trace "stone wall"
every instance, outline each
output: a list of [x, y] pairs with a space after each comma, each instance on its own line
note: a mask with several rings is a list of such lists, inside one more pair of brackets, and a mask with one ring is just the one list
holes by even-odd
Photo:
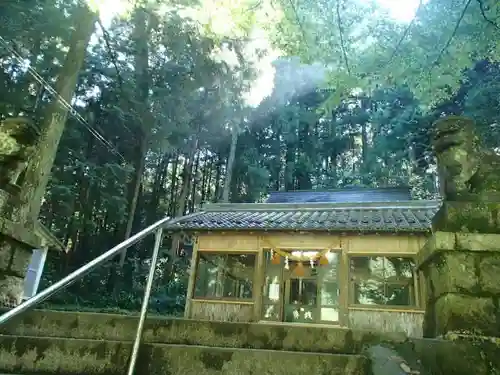
[[424, 337], [434, 337], [455, 332], [500, 337], [500, 234], [491, 234], [437, 231], [427, 243], [419, 254], [419, 267], [425, 275], [428, 294], [426, 312], [424, 320]]
[[32, 255], [32, 249], [37, 248], [40, 243], [39, 239], [35, 236], [34, 231], [30, 230], [23, 225], [16, 223], [4, 218], [0, 217], [0, 306], [14, 307], [21, 303], [23, 295], [25, 274]]
[[[11, 307], [18, 305], [22, 300], [25, 273], [30, 260], [33, 248], [39, 248], [40, 241], [35, 234], [34, 227], [37, 218], [27, 216], [29, 206], [33, 202], [27, 193], [33, 189], [38, 181], [32, 181], [28, 184], [21, 175], [26, 168], [34, 151], [38, 136], [38, 130], [29, 118], [17, 117], [0, 121], [0, 180], [0, 305]], [[33, 165], [34, 169], [39, 165]]]

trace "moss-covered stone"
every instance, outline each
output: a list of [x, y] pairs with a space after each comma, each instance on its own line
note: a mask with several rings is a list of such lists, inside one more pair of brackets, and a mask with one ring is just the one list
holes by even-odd
[[424, 322], [424, 337], [445, 334], [451, 331], [471, 331], [500, 337], [500, 284], [497, 279], [500, 274], [500, 235], [496, 234], [454, 232], [454, 242], [451, 234], [445, 235], [441, 232], [436, 232], [436, 239], [429, 240], [419, 258], [419, 269], [423, 271], [427, 288], [428, 297]]
[[500, 234], [500, 202], [493, 202], [477, 201], [473, 202], [463, 201], [445, 201], [433, 219], [432, 224], [433, 231], [476, 233], [481, 233]]
[[429, 238], [425, 244], [420, 250], [417, 255], [417, 266], [421, 266], [425, 264], [436, 252], [454, 250], [456, 247], [456, 237], [455, 233], [451, 232], [447, 232], [437, 231]]
[[455, 233], [456, 243], [455, 249], [460, 250], [479, 252], [500, 252], [500, 234], [476, 233]]
[[412, 364], [412, 368], [419, 366], [426, 370], [421, 375], [427, 374], [438, 375], [498, 375], [500, 367], [500, 356], [497, 355], [500, 351], [500, 344], [492, 340], [473, 340], [466, 338], [452, 340], [422, 339], [409, 340], [403, 343], [397, 343], [393, 345], [396, 350], [408, 363]]
[[481, 291], [485, 293], [490, 293], [499, 297], [500, 297], [500, 252], [499, 254], [489, 255], [486, 256], [481, 259], [479, 265], [479, 280]]
[[[233, 375], [251, 375], [255, 374], [282, 375], [288, 374], [335, 375], [365, 375], [368, 363], [364, 356], [257, 350], [177, 345], [149, 344], [142, 347], [138, 357], [136, 373], [152, 375], [218, 375], [222, 374]], [[123, 375], [126, 371], [132, 344], [121, 342], [49, 338], [7, 337], [0, 337], [0, 371], [28, 374], [45, 375], [63, 374], [68, 375]]]
[[437, 231], [429, 238], [417, 255], [417, 263], [419, 267], [424, 266], [427, 262], [432, 261], [433, 257], [441, 253], [455, 252], [494, 253], [499, 253], [500, 257], [500, 234], [473, 233], [457, 232], [447, 232]]
[[482, 297], [477, 297], [451, 293], [441, 296], [436, 300], [431, 308], [434, 308], [436, 319], [436, 335], [443, 335], [452, 332], [463, 332], [465, 331], [494, 336], [498, 335], [498, 328], [496, 318], [498, 307], [492, 298]]
[[474, 255], [469, 253], [453, 252], [440, 254], [438, 261], [434, 262], [426, 275], [429, 279], [433, 298], [437, 298], [446, 293], [455, 293], [459, 292], [472, 293], [478, 292], [479, 286], [479, 278], [475, 269], [476, 267]]
[[4, 225], [7, 221], [0, 217], [0, 306], [7, 306], [11, 307], [16, 306], [22, 302], [25, 272], [29, 263], [32, 253], [32, 248], [28, 243], [22, 242], [18, 239], [11, 236]]
[[500, 369], [500, 345], [497, 339], [483, 338], [476, 336], [454, 335], [445, 340], [429, 339], [411, 339], [401, 343], [388, 343], [381, 345], [368, 346], [364, 352], [371, 361], [372, 375], [398, 375], [407, 374], [430, 375], [500, 375]]
[[[382, 343], [396, 349], [409, 364], [421, 363], [425, 371], [421, 375], [476, 374], [480, 375], [493, 374], [485, 372], [498, 362], [491, 347], [485, 344], [478, 347], [475, 342], [455, 340], [408, 339], [403, 335], [329, 328], [260, 324], [244, 324], [159, 318], [149, 318], [146, 323], [144, 343], [141, 347], [137, 373], [150, 375], [205, 374], [249, 375], [254, 374], [329, 374], [373, 375], [365, 358], [359, 355], [364, 348]], [[53, 311], [31, 311], [1, 327], [3, 333], [17, 336], [0, 336], [0, 372], [46, 375], [90, 375], [99, 374], [112, 375], [125, 373], [137, 323], [137, 317], [106, 314], [57, 312]], [[74, 339], [61, 339], [62, 334]], [[463, 305], [471, 305], [470, 301], [465, 301]]]
[[[357, 331], [344, 328], [313, 327], [279, 324], [236, 323], [155, 317], [149, 317], [144, 326], [144, 342], [229, 347], [331, 353], [347, 354], [358, 353], [364, 344], [398, 340], [405, 341], [405, 335], [387, 334], [362, 330]], [[0, 333], [12, 335], [59, 337], [63, 331], [65, 337], [85, 339], [101, 339], [123, 341], [132, 341], [135, 335], [138, 318], [134, 316], [88, 313], [72, 313], [68, 312], [35, 310], [27, 312], [0, 327]]]
[[433, 126], [434, 132], [432, 139], [432, 143], [437, 159], [439, 177], [441, 181], [442, 193], [445, 200], [464, 201], [480, 201], [495, 200], [500, 203], [500, 156], [492, 150], [482, 147], [475, 130], [474, 120], [460, 116], [448, 116], [439, 119]]

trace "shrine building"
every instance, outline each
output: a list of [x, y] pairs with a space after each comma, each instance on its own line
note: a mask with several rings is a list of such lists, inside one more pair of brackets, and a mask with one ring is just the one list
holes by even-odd
[[388, 332], [403, 332], [412, 337], [421, 337], [426, 295], [424, 278], [416, 269], [416, 256], [431, 233], [431, 221], [441, 205], [440, 201], [412, 200], [409, 188], [348, 188], [332, 191], [313, 191], [273, 192], [265, 203], [231, 203], [206, 205], [195, 214], [188, 215], [168, 229], [188, 234], [194, 238], [185, 314], [186, 318], [206, 320], [261, 323], [331, 325]]

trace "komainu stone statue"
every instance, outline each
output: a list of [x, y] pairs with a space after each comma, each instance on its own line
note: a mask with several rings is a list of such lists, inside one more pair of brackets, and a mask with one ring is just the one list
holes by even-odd
[[[476, 345], [493, 342], [492, 353], [499, 353], [499, 345], [486, 336], [500, 337], [500, 285], [498, 276], [500, 271], [500, 155], [482, 147], [474, 130], [474, 122], [466, 117], [451, 116], [438, 120], [435, 124], [435, 134], [433, 145], [437, 156], [444, 201], [432, 220], [432, 235], [418, 254], [418, 269], [424, 276], [426, 284], [426, 310], [423, 327], [425, 336], [448, 338], [457, 341], [470, 342]], [[464, 374], [474, 373], [487, 375], [494, 373], [489, 364], [481, 368], [464, 370]], [[480, 358], [484, 357], [481, 349]]]
[[0, 124], [0, 189], [6, 190], [10, 192], [18, 189], [17, 182], [20, 175], [25, 168], [29, 159], [33, 152], [38, 136], [38, 131], [30, 120], [22, 117], [4, 119]]
[[482, 148], [475, 130], [475, 125], [473, 120], [466, 117], [456, 116], [449, 116], [440, 119], [434, 123], [434, 136], [432, 141], [437, 159], [443, 198], [447, 201], [500, 201], [500, 155]]

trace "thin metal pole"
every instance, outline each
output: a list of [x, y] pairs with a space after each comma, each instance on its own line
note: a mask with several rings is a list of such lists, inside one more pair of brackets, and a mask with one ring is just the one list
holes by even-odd
[[135, 338], [130, 359], [127, 375], [134, 375], [135, 367], [139, 352], [145, 321], [147, 314], [151, 292], [155, 274], [159, 251], [162, 240], [163, 232], [163, 228], [161, 227], [156, 231], [155, 241], [149, 273], [146, 285], [141, 308], [140, 315]]
[[16, 307], [1, 315], [0, 316], [0, 325], [6, 322], [13, 317], [44, 301], [58, 291], [71, 284], [84, 276], [102, 263], [112, 258], [125, 249], [133, 245], [169, 221], [176, 221], [169, 218], [165, 218], [155, 223], [116, 246], [106, 252], [70, 274]]

